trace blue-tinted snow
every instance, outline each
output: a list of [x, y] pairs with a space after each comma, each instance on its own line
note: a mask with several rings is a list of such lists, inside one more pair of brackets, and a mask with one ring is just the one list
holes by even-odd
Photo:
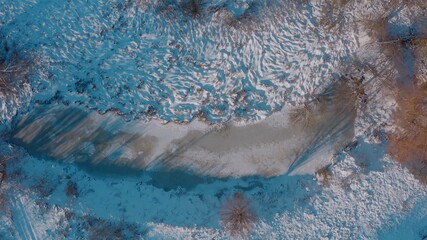
[[30, 80], [34, 92], [33, 101], [43, 103], [57, 101], [64, 103], [77, 102], [102, 112], [112, 110], [124, 115], [125, 119], [155, 117], [165, 121], [189, 121], [195, 117], [200, 116], [212, 122], [247, 119], [256, 120], [267, 116], [284, 105], [302, 101], [315, 92], [320, 92], [325, 85], [332, 80], [332, 74], [342, 54], [348, 54], [351, 45], [347, 42], [345, 49], [337, 36], [321, 33], [317, 28], [317, 21], [313, 19], [311, 7], [298, 4], [283, 4], [278, 1], [217, 1], [201, 4], [202, 12], [197, 18], [188, 13], [183, 1], [132, 1], [128, 0], [72, 1], [11, 1], [1, 0], [0, 5], [0, 16], [1, 52], [6, 48], [16, 52], [30, 54], [39, 67]]
[[[188, 121], [197, 116], [212, 122], [222, 122], [228, 120], [258, 120], [289, 104], [300, 103], [322, 91], [339, 71], [339, 60], [349, 58], [362, 39], [355, 37], [350, 29], [342, 36], [321, 31], [317, 24], [318, 0], [305, 7], [300, 0], [295, 3], [276, 1], [214, 1], [200, 5], [204, 11], [198, 16], [182, 7], [181, 1], [109, 0], [90, 1], [76, 0], [0, 0], [0, 54], [10, 61], [14, 53], [32, 61], [34, 67], [29, 77], [29, 84], [16, 95], [0, 98], [1, 108], [2, 134], [36, 104], [54, 105], [76, 102], [100, 112], [113, 111], [128, 120], [157, 118], [163, 121]], [[220, 228], [218, 212], [226, 197], [239, 190], [252, 200], [260, 220], [252, 234], [252, 239], [318, 239], [424, 239], [427, 235], [426, 188], [406, 170], [384, 156], [384, 146], [365, 143], [363, 138], [372, 130], [387, 122], [393, 102], [383, 100], [388, 98], [378, 93], [355, 125], [359, 144], [346, 152], [339, 151], [331, 170], [330, 186], [320, 186], [313, 176], [282, 176], [271, 178], [254, 177], [221, 179], [199, 176], [186, 172], [143, 172], [115, 166], [64, 163], [29, 155], [22, 149], [1, 141], [1, 157], [17, 154], [17, 158], [0, 168], [3, 178], [1, 189], [7, 200], [1, 207], [0, 239], [72, 239], [103, 238], [102, 231], [126, 238], [134, 237], [159, 239], [228, 238]], [[357, 10], [343, 13], [347, 17], [374, 11], [381, 1], [370, 1]]]

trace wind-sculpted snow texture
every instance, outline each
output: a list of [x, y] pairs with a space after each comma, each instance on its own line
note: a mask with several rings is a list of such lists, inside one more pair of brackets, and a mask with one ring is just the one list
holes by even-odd
[[287, 103], [293, 104], [302, 102], [329, 83], [342, 56], [348, 56], [352, 43], [347, 41], [344, 47], [340, 36], [327, 34], [320, 31], [311, 6], [300, 3], [284, 3], [280, 1], [213, 1], [200, 3], [200, 14], [195, 17], [188, 13], [184, 1], [119, 1], [115, 0], [85, 1], [2, 1], [0, 3], [0, 22], [3, 45], [21, 51], [29, 48], [38, 56], [40, 67], [30, 83], [35, 94], [32, 101], [44, 103], [55, 101], [66, 103], [77, 102], [102, 112], [114, 111], [128, 119], [156, 117], [163, 121], [188, 121], [199, 116], [211, 122], [223, 122], [230, 119], [241, 120], [255, 120], [263, 118], [280, 109]]

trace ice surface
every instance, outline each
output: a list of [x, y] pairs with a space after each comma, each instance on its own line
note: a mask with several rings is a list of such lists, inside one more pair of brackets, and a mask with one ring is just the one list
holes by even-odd
[[332, 156], [354, 139], [355, 103], [343, 104], [340, 98], [319, 97], [319, 101], [324, 102], [317, 110], [309, 113], [310, 122], [306, 124], [289, 119], [289, 111], [278, 112], [266, 119], [250, 125], [209, 125], [196, 119], [187, 125], [168, 124], [163, 125], [156, 121], [146, 122], [126, 122], [111, 113], [101, 115], [96, 112], [91, 112], [77, 106], [47, 108], [43, 106], [22, 117], [12, 133], [12, 140], [15, 144], [25, 147], [30, 153], [68, 162], [84, 162], [120, 165], [141, 169], [145, 168], [188, 169], [199, 174], [223, 177], [237, 177], [251, 175], [274, 176], [283, 174], [308, 173], [314, 174], [316, 170], [331, 162]]

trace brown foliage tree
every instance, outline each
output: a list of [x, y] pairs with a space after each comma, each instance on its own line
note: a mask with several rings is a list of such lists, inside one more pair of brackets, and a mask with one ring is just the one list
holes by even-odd
[[423, 84], [414, 90], [406, 89], [407, 90], [402, 90], [400, 95], [397, 99], [399, 107], [394, 116], [398, 130], [389, 135], [389, 152], [396, 157], [398, 161], [409, 167], [414, 172], [417, 177], [427, 180], [427, 99], [427, 84]]

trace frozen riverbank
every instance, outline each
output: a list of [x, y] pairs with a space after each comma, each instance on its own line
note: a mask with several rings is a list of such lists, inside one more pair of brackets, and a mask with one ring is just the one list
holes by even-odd
[[[310, 109], [301, 109], [278, 112], [266, 119], [256, 123], [242, 126], [230, 124], [212, 125], [196, 120], [189, 124], [181, 125], [172, 123], [164, 125], [156, 121], [146, 122], [125, 122], [121, 118], [109, 113], [102, 115], [77, 106], [57, 107], [41, 106], [34, 111], [22, 117], [12, 134], [13, 142], [25, 148], [31, 153], [59, 160], [71, 162], [83, 162], [122, 165], [139, 169], [148, 168], [187, 169], [202, 175], [225, 177], [237, 177], [250, 175], [273, 176], [298, 173], [312, 174], [321, 167], [331, 163], [334, 154], [352, 141], [354, 136], [355, 106], [355, 99], [347, 96], [343, 100], [332, 93], [327, 93], [317, 99], [321, 104]], [[332, 91], [346, 91], [342, 88], [334, 87]]]

